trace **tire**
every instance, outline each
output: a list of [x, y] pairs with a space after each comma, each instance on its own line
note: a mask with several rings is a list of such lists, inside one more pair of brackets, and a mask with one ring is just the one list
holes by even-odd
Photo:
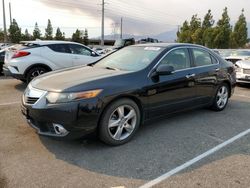
[[33, 79], [38, 76], [47, 72], [49, 71], [45, 68], [43, 67], [35, 67], [31, 69], [30, 69], [27, 74], [26, 79], [28, 84], [32, 79]]
[[28, 82], [25, 80], [27, 79], [20, 79], [20, 81], [22, 81], [24, 83]]
[[223, 83], [224, 84], [220, 85], [216, 92], [214, 99], [213, 104], [211, 107], [212, 110], [217, 111], [221, 111], [225, 109], [228, 103], [229, 97], [229, 88], [227, 84]]
[[140, 124], [141, 120], [141, 116], [140, 111], [136, 103], [133, 101], [129, 99], [120, 99], [110, 104], [105, 110], [100, 120], [99, 127], [99, 136], [100, 140], [109, 145], [111, 145], [115, 146], [124, 144], [131, 140], [132, 138], [135, 134]]

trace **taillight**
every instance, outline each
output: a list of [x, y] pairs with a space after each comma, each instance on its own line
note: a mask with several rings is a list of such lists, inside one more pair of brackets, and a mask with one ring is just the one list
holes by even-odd
[[12, 58], [17, 58], [27, 56], [31, 53], [30, 52], [22, 51], [16, 51], [14, 55], [13, 54]]

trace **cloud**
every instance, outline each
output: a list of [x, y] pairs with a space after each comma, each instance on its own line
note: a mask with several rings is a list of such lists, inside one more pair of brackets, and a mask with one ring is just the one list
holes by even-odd
[[[193, 14], [198, 14], [199, 17], [203, 18], [207, 11], [211, 9], [215, 19], [217, 20], [221, 17], [222, 11], [227, 5], [232, 22], [233, 21], [237, 20], [242, 8], [245, 8], [245, 15], [249, 21], [250, 13], [249, 9], [250, 5], [250, 1], [244, 0], [231, 1], [227, 0], [214, 1], [208, 0], [170, 0], [166, 1], [162, 0], [139, 0], [135, 1], [119, 0], [106, 0], [107, 4], [105, 4], [105, 26], [110, 28], [112, 23], [120, 23], [120, 18], [123, 17], [124, 23], [124, 32], [132, 34], [157, 34], [169, 30], [176, 29], [177, 25], [181, 25], [186, 19], [190, 19]], [[40, 2], [47, 6], [47, 7], [69, 11], [73, 14], [88, 16], [100, 23], [101, 11], [101, 0], [91, 0], [93, 1], [85, 0], [40, 0]], [[100, 27], [100, 24], [96, 26]]]

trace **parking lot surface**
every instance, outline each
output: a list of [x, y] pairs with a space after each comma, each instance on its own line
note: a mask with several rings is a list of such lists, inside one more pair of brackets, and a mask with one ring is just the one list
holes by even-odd
[[[97, 140], [95, 136], [75, 141], [58, 141], [50, 138], [38, 136], [33, 129], [29, 127], [20, 111], [20, 101], [22, 93], [26, 86], [22, 82], [12, 79], [0, 79], [0, 187], [120, 187], [138, 187], [185, 163], [186, 162], [250, 128], [250, 86], [238, 86], [233, 97], [224, 111], [220, 112], [214, 112], [207, 109], [199, 109], [175, 115], [175, 116], [143, 125], [133, 140], [127, 144], [117, 147], [109, 147]], [[250, 135], [248, 134], [243, 137], [212, 154], [173, 176], [159, 183], [154, 187], [246, 187], [250, 185]]]

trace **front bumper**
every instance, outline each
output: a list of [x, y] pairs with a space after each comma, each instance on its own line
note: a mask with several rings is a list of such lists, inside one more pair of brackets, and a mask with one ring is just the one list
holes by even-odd
[[[22, 109], [22, 113], [26, 118], [30, 126], [36, 130], [38, 134], [46, 136], [68, 139], [76, 139], [91, 133], [95, 131], [97, 127], [102, 103], [97, 99], [91, 99], [87, 100], [83, 100], [81, 101], [62, 104], [45, 105], [44, 107], [35, 108], [34, 106], [25, 104], [23, 99], [21, 109]], [[59, 134], [55, 129], [55, 125], [59, 125], [63, 127], [67, 131], [66, 134]]]

